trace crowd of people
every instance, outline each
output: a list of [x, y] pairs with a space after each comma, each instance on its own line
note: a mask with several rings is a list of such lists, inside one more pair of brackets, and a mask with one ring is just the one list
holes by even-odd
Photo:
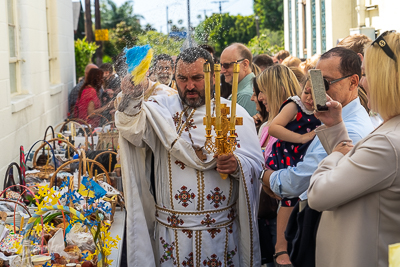
[[[398, 168], [400, 109], [396, 102], [400, 97], [400, 33], [386, 32], [373, 41], [364, 35], [357, 34], [346, 37], [337, 46], [322, 54], [302, 60], [282, 50], [272, 57], [265, 54], [254, 56], [244, 44], [235, 43], [226, 47], [218, 59], [211, 45], [205, 45], [184, 50], [176, 57], [163, 54], [156, 56], [145, 80], [139, 84], [134, 84], [125, 64], [126, 54], [120, 53], [114, 65], [104, 64], [97, 68], [93, 63], [86, 67], [85, 76], [72, 91], [69, 98], [70, 115], [84, 120], [96, 127], [100, 125], [103, 117], [115, 121], [120, 133], [120, 154], [127, 208], [127, 261], [130, 266], [274, 266], [280, 267], [301, 266], [388, 266], [388, 245], [400, 242], [400, 233], [397, 229], [400, 219], [399, 204], [400, 178]], [[240, 68], [237, 95], [237, 116], [243, 118], [243, 125], [236, 128], [237, 147], [233, 154], [217, 155], [205, 148], [205, 77], [202, 66], [207, 62], [211, 64], [211, 86], [213, 91], [215, 79], [213, 69], [214, 62], [221, 63], [221, 102], [230, 107], [232, 95], [233, 65], [239, 62]], [[318, 112], [314, 110], [309, 69], [318, 69], [322, 72], [327, 98], [328, 112]], [[221, 179], [219, 173], [228, 174], [228, 179]], [[212, 101], [212, 111], [215, 116], [215, 103]]]

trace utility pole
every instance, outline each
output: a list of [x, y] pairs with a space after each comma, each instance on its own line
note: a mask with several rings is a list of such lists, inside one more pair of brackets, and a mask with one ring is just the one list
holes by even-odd
[[167, 35], [169, 35], [169, 26], [168, 11], [168, 6], [166, 6], [166, 11], [167, 25]]
[[85, 12], [86, 30], [85, 28], [86, 34], [86, 39], [88, 42], [92, 42], [93, 40], [92, 24], [91, 11], [91, 5], [90, 0], [85, 0]]
[[[99, 1], [101, 0], [95, 0], [95, 29], [97, 30], [101, 29], [101, 22], [100, 9], [100, 5]], [[98, 41], [95, 43], [99, 46], [96, 51], [96, 63], [99, 67], [102, 63], [102, 50], [103, 46], [102, 45], [102, 41]]]
[[210, 9], [206, 9], [202, 10], [204, 11], [204, 20], [206, 17], [206, 12], [209, 11], [213, 11]]
[[170, 32], [169, 26], [170, 22], [169, 24], [169, 6], [180, 5], [179, 3], [176, 3], [172, 4], [168, 6], [166, 6], [166, 10], [167, 24], [167, 33], [169, 36], [169, 30]]
[[189, 47], [192, 47], [191, 38], [191, 33], [190, 24], [191, 26], [190, 19], [190, 0], [187, 0], [187, 4], [188, 16], [188, 28], [187, 33], [188, 43]]
[[220, 0], [218, 1], [214, 1], [211, 3], [219, 3], [219, 9], [221, 15], [222, 13], [222, 8], [221, 4], [225, 2], [229, 2], [230, 1]]

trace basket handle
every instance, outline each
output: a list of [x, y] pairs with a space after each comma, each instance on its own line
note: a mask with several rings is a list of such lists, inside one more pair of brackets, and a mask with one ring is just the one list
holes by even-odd
[[109, 123], [109, 120], [104, 116], [98, 113], [94, 112], [90, 114], [85, 118], [87, 119], [94, 116], [98, 116], [106, 120], [106, 123]]
[[27, 213], [31, 218], [32, 216], [27, 207], [18, 201], [16, 201], [9, 199], [4, 198], [0, 198], [0, 202], [2, 201], [14, 203], [20, 205]]
[[[92, 160], [97, 161], [95, 160], [101, 156], [101, 155], [109, 153], [110, 154], [109, 156], [110, 158], [109, 159], [111, 164], [111, 160], [112, 154], [113, 154], [117, 156], [118, 155], [115, 151], [111, 150], [106, 150], [108, 151], [104, 151], [95, 156], [96, 157]], [[93, 171], [94, 165], [92, 162], [91, 168], [91, 172], [93, 175]], [[111, 172], [111, 166], [109, 166], [109, 172]]]
[[[58, 141], [66, 143], [68, 147], [71, 147], [77, 154], [78, 152], [78, 151], [71, 143], [66, 140], [57, 138], [56, 138], [49, 140], [47, 143], [49, 142], [53, 142]], [[33, 159], [33, 168], [36, 168], [36, 160], [38, 152], [42, 147], [46, 146], [46, 142], [45, 144], [44, 142], [35, 152], [32, 161]], [[57, 169], [56, 165], [55, 168], [56, 169]]]
[[[61, 165], [54, 173], [50, 180], [50, 187], [51, 189], [54, 185], [54, 182], [59, 171], [67, 165], [75, 162], [79, 162], [80, 167], [83, 161], [82, 158], [78, 158], [80, 159], [75, 159], [67, 162]], [[107, 171], [102, 164], [96, 161], [90, 159], [86, 159], [86, 162], [93, 163], [97, 165], [103, 170], [106, 175], [107, 181], [107, 183], [111, 184], [111, 180], [109, 176]], [[80, 169], [78, 176], [78, 188], [79, 188], [81, 180], [80, 178], [81, 172], [81, 170], [84, 170], [86, 169], [84, 165], [82, 169]]]
[[[72, 118], [65, 120], [65, 121], [62, 125], [60, 129], [60, 132], [62, 132], [62, 130], [65, 126], [67, 124], [71, 122], [77, 124], [83, 129], [82, 124], [88, 127], [91, 138], [92, 144], [93, 147], [94, 145], [94, 141], [93, 137], [92, 130], [91, 126], [85, 121], [81, 119], [77, 118]], [[86, 131], [84, 131], [86, 139], [86, 145], [88, 150], [89, 148], [89, 146], [87, 138], [88, 138], [87, 135]], [[57, 125], [56, 127], [57, 129], [59, 125]]]
[[[16, 185], [14, 178], [9, 175], [12, 174], [14, 165], [17, 168], [18, 172], [18, 174], [21, 180], [22, 173], [21, 175], [21, 170], [19, 166], [16, 162], [13, 162], [9, 164], [7, 169], [6, 172], [4, 180], [4, 185], [3, 190], [7, 188], [8, 186], [12, 185]], [[3, 197], [6, 198], [6, 192], [4, 192]], [[12, 183], [13, 184], [9, 184], [10, 178]], [[17, 190], [21, 193], [22, 191], [21, 189]]]
[[[51, 129], [52, 133], [52, 137], [54, 140], [55, 136], [54, 128], [51, 125], [46, 128], [43, 140], [46, 140], [48, 130]], [[56, 148], [55, 141], [53, 141], [53, 146], [54, 150]], [[43, 155], [45, 152], [45, 148], [43, 145]]]
[[[55, 163], [56, 166], [56, 159], [54, 151], [52, 147], [48, 141], [44, 140], [39, 140], [35, 142], [30, 148], [28, 152], [29, 153], [25, 155], [25, 162], [26, 162], [28, 157], [30, 153], [34, 147], [38, 142], [46, 142], [49, 146], [52, 152], [53, 156], [53, 160]], [[37, 149], [40, 150], [40, 149], [41, 148]], [[50, 141], [52, 141], [51, 139]]]

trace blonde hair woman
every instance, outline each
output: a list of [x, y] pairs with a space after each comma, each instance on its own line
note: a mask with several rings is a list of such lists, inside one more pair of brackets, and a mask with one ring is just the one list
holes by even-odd
[[[277, 139], [274, 137], [269, 135], [268, 130], [271, 122], [278, 114], [283, 103], [290, 97], [295, 96], [299, 96], [301, 92], [301, 87], [294, 73], [289, 68], [280, 64], [269, 67], [256, 77], [256, 82], [260, 90], [258, 97], [258, 101], [262, 101], [269, 113], [267, 125], [262, 130], [260, 141], [262, 145], [265, 160], [269, 157], [273, 146]], [[284, 235], [288, 218], [292, 209], [293, 208], [281, 208], [278, 213], [277, 222], [276, 240], [275, 250], [276, 254], [274, 256], [275, 266], [291, 266], [289, 258], [287, 254], [287, 242]]]
[[265, 70], [260, 74], [256, 78], [257, 85], [259, 86], [260, 92], [258, 99], [265, 105], [269, 114], [268, 121], [272, 121], [279, 112], [279, 110], [282, 104], [287, 98], [291, 96], [300, 95], [301, 91], [300, 85], [294, 73], [287, 67], [283, 65], [273, 65]]
[[316, 266], [350, 266], [354, 267], [375, 266], [388, 266], [388, 245], [400, 242], [400, 233], [399, 229], [400, 221], [400, 157], [400, 106], [397, 102], [400, 98], [400, 34], [393, 32], [385, 32], [366, 48], [364, 61], [368, 87], [367, 94], [372, 110], [378, 112], [384, 120], [382, 125], [354, 146], [349, 142], [349, 138], [341, 116], [342, 107], [340, 103], [332, 100], [328, 101], [329, 111], [315, 114], [325, 125], [317, 129], [317, 134], [329, 156], [323, 160], [312, 177], [308, 191], [309, 207], [319, 211], [323, 211], [317, 234], [316, 253]]

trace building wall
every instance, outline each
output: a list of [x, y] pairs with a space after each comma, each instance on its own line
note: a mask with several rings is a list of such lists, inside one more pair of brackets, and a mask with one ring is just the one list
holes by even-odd
[[[314, 52], [320, 54], [336, 46], [337, 42], [349, 35], [351, 31], [363, 33], [369, 29], [371, 34], [371, 38], [387, 30], [395, 30], [400, 31], [400, 20], [396, 19], [400, 8], [400, 0], [284, 0], [285, 48], [293, 55], [301, 57], [311, 57]], [[325, 50], [322, 34], [322, 16], [321, 12], [323, 9], [322, 4], [325, 3], [325, 19], [326, 31]], [[296, 39], [296, 18], [295, 5], [298, 5], [299, 39], [298, 43]], [[315, 3], [315, 19], [312, 18], [312, 7]], [[315, 43], [312, 37], [313, 29], [315, 29]], [[303, 8], [305, 5], [306, 15], [303, 19]], [[306, 40], [303, 42], [304, 29], [306, 32]], [[304, 18], [306, 27], [302, 27]], [[291, 3], [291, 11], [289, 15], [289, 7]], [[289, 29], [293, 29], [290, 36]], [[307, 54], [303, 53], [306, 47]]]
[[50, 125], [54, 126], [63, 121], [67, 114], [68, 92], [74, 87], [75, 75], [72, 10], [71, 0], [14, 0], [16, 13], [19, 26], [17, 30], [18, 34], [20, 74], [16, 77], [20, 85], [20, 94], [10, 94], [9, 40], [7, 0], [0, 0], [0, 34], [3, 38], [0, 42], [0, 151], [0, 182], [1, 184], [7, 165], [13, 161], [19, 161], [19, 146], [23, 145], [26, 153], [34, 142], [43, 138], [45, 129]]

